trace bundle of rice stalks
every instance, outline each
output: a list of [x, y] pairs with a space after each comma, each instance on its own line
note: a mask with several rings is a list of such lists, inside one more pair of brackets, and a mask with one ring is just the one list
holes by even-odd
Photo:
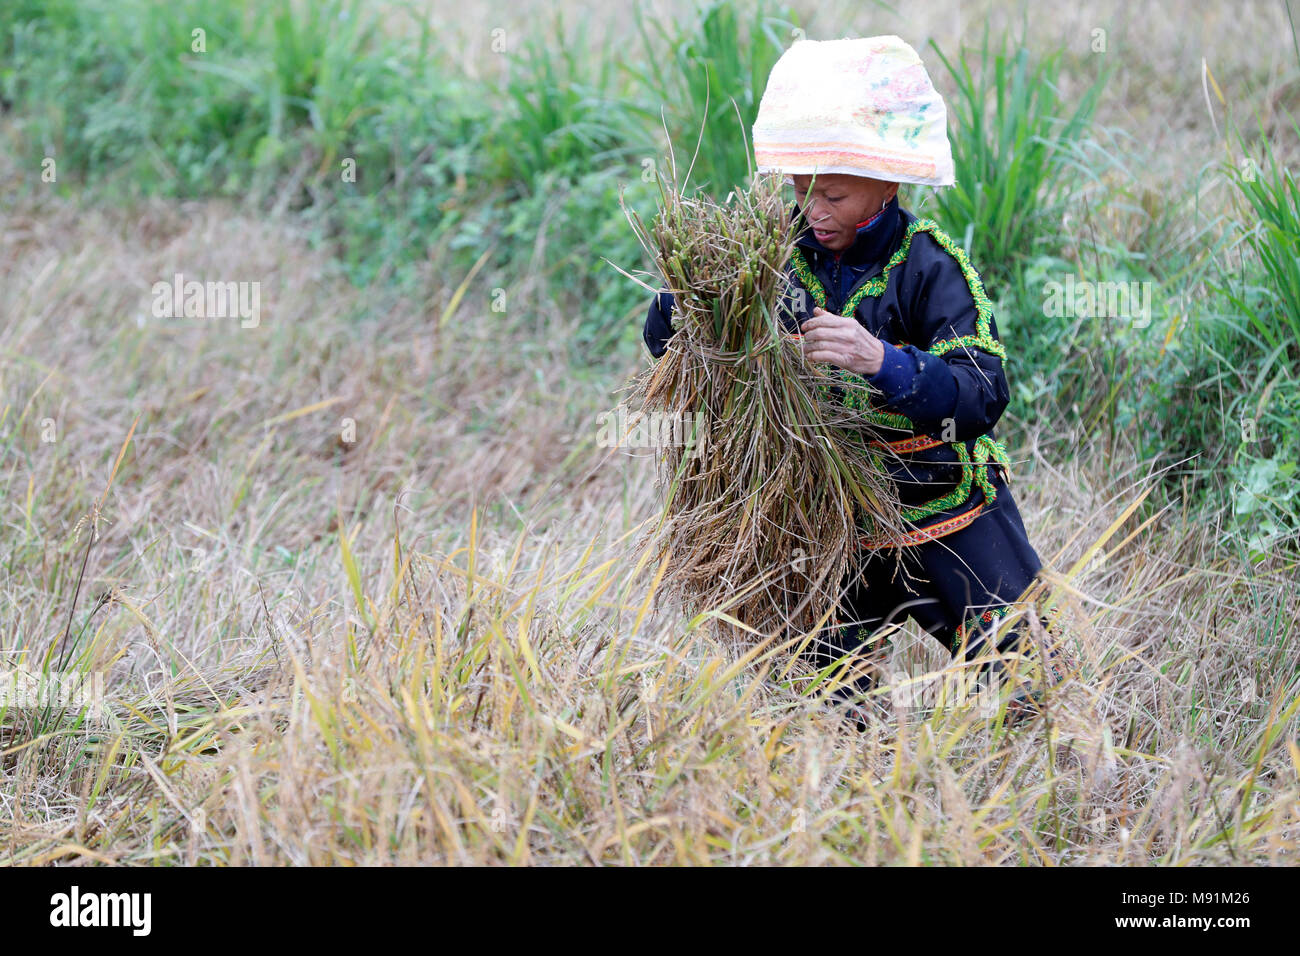
[[664, 586], [691, 607], [720, 609], [763, 637], [806, 633], [828, 618], [862, 533], [895, 535], [903, 527], [896, 491], [884, 467], [885, 450], [872, 446], [873, 430], [841, 401], [846, 383], [835, 367], [807, 362], [792, 320], [798, 292], [785, 270], [795, 239], [779, 176], [756, 176], [752, 188], [731, 194], [724, 204], [688, 195], [661, 179], [662, 208], [648, 231], [634, 213], [629, 217], [677, 302], [672, 322], [677, 331], [666, 354], [632, 385], [648, 421], [674, 422], [656, 432], [683, 438], [661, 449], [659, 483], [667, 495], [662, 520], [642, 545], [654, 545], [656, 562], [668, 558]]

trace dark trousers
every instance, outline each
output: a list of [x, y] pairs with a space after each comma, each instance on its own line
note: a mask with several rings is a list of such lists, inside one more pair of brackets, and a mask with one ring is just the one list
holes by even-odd
[[[820, 643], [811, 644], [805, 654], [821, 669], [850, 654], [869, 659], [888, 637], [876, 635], [884, 626], [913, 618], [926, 632], [941, 642], [954, 658], [960, 654], [968, 660], [988, 651], [985, 636], [994, 615], [985, 612], [1004, 611], [1023, 594], [1043, 564], [1030, 544], [1019, 511], [1006, 484], [995, 473], [991, 476], [998, 496], [971, 524], [949, 535], [898, 551], [865, 551], [844, 583], [848, 590], [839, 607], [836, 625]], [[1029, 653], [1023, 638], [1027, 630], [1022, 617], [1017, 627], [1004, 629], [998, 640], [997, 651]], [[870, 671], [856, 680], [857, 691], [867, 691], [875, 681]], [[991, 670], [988, 663], [981, 668], [981, 675]]]

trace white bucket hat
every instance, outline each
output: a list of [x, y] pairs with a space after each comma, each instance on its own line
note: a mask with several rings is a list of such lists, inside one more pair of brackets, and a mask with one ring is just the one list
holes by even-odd
[[895, 182], [939, 186], [953, 185], [954, 167], [947, 135], [945, 106], [914, 49], [896, 35], [867, 38], [795, 42], [772, 68], [752, 132], [757, 171], [801, 175], [841, 173]]

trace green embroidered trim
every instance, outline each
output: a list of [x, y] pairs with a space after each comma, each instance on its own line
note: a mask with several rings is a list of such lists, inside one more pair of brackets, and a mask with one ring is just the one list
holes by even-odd
[[991, 503], [996, 500], [996, 490], [992, 484], [988, 474], [990, 460], [994, 464], [1009, 468], [1010, 464], [1009, 457], [1003, 444], [987, 435], [981, 435], [976, 441], [975, 462], [983, 466], [976, 469], [975, 480], [984, 493], [987, 502]]
[[974, 474], [969, 453], [963, 443], [952, 443], [959, 460], [962, 464], [962, 477], [959, 483], [945, 495], [916, 506], [904, 507], [901, 512], [902, 516], [906, 521], [915, 522], [957, 506], [969, 499]]
[[[871, 424], [902, 431], [912, 431], [915, 425], [904, 415], [884, 411], [871, 404], [865, 394], [869, 386], [865, 378], [842, 369], [837, 369], [832, 373], [842, 381], [855, 387], [846, 390], [842, 404], [857, 411]], [[791, 255], [795, 273], [818, 307], [824, 308], [827, 302], [827, 295], [824, 287], [813, 273], [801, 251], [797, 247]], [[877, 289], [873, 284], [876, 280], [869, 280], [853, 294], [845, 304], [843, 317], [852, 317], [859, 303], [868, 295], [880, 296], [885, 288], [883, 284]], [[906, 242], [887, 265], [887, 269], [905, 258], [908, 246]], [[823, 386], [821, 391], [824, 398], [829, 398], [829, 387]]]
[[[992, 337], [991, 326], [992, 305], [966, 252], [931, 219], [919, 219], [910, 224], [900, 247], [890, 258], [879, 275], [863, 283], [845, 302], [841, 315], [851, 318], [865, 297], [879, 297], [885, 293], [891, 271], [907, 259], [912, 238], [918, 232], [928, 232], [939, 246], [956, 260], [976, 305], [976, 333], [937, 342], [928, 349], [929, 354], [941, 356], [957, 348], [977, 348], [1005, 360], [1007, 355], [1002, 344]], [[996, 500], [996, 491], [988, 475], [989, 461], [1009, 469], [1010, 461], [1004, 444], [983, 434], [976, 441], [973, 461], [963, 441], [951, 443], [962, 465], [962, 479], [950, 492], [929, 502], [901, 510], [904, 520], [915, 522], [956, 507], [969, 499], [973, 483], [979, 486], [988, 504]], [[866, 400], [865, 389], [869, 386], [864, 377], [837, 368], [833, 375], [855, 388], [847, 389], [842, 404], [858, 411], [869, 423], [897, 430], [914, 432], [915, 426], [906, 416], [881, 410]], [[795, 273], [818, 307], [825, 308], [828, 294], [797, 247], [791, 257]], [[821, 386], [823, 397], [828, 396], [829, 387]]]
[[978, 485], [985, 497], [985, 502], [991, 504], [997, 499], [997, 492], [988, 475], [991, 459], [993, 464], [1009, 466], [1009, 460], [1003, 444], [983, 434], [976, 441], [973, 460], [963, 441], [951, 443], [962, 466], [962, 477], [958, 484], [946, 494], [923, 504], [902, 508], [902, 518], [911, 522], [922, 520], [940, 512], [954, 508], [968, 501], [970, 497], [972, 484]]
[[827, 297], [825, 290], [810, 268], [800, 249], [796, 247], [792, 256], [792, 261], [796, 275], [804, 287], [813, 298], [818, 307], [825, 308]]
[[932, 220], [917, 220], [908, 227], [903, 242], [891, 258], [887, 262], [880, 275], [867, 280], [854, 295], [850, 300], [855, 308], [864, 296], [878, 297], [884, 294], [888, 284], [888, 277], [893, 268], [905, 261], [909, 253], [912, 236], [918, 231], [925, 231], [927, 222], [937, 228]]
[[883, 427], [901, 431], [914, 431], [914, 425], [907, 417], [900, 414], [885, 412], [873, 407], [861, 408], [862, 417], [866, 419], [868, 423]]
[[929, 350], [933, 354], [939, 356], [958, 348], [974, 348], [982, 350], [1005, 360], [1006, 356], [1004, 346], [989, 337], [983, 337], [976, 335], [967, 335], [939, 342]]
[[846, 407], [856, 410], [870, 423], [897, 430], [910, 431], [914, 430], [914, 424], [904, 415], [884, 411], [871, 404], [867, 397], [868, 382], [863, 376], [837, 368], [833, 374], [842, 381], [853, 387], [845, 390], [843, 403]]
[[[973, 266], [965, 250], [959, 245], [931, 219], [919, 219], [910, 224], [900, 247], [887, 262], [880, 275], [866, 281], [849, 297], [841, 314], [848, 317], [853, 315], [858, 304], [866, 297], [878, 297], [884, 294], [891, 271], [908, 257], [913, 236], [918, 232], [928, 232], [941, 248], [956, 260], [971, 293], [976, 307], [976, 333], [935, 342], [927, 351], [939, 357], [957, 348], [977, 348], [1003, 359], [1007, 358], [1004, 346], [992, 337], [991, 326], [992, 305], [983, 287], [981, 278]], [[828, 297], [824, 287], [814, 274], [799, 248], [795, 248], [792, 257], [795, 273], [819, 307], [824, 308]]]
[[954, 653], [959, 650], [968, 631], [976, 627], [992, 625], [994, 621], [1003, 618], [1016, 608], [1012, 605], [1004, 605], [986, 610], [981, 615], [973, 616], [957, 626], [951, 644], [951, 649]]
[[979, 348], [1004, 360], [1008, 357], [1002, 344], [993, 338], [991, 332], [991, 322], [992, 306], [983, 287], [981, 279], [970, 261], [966, 251], [931, 220], [923, 220], [934, 225], [929, 231], [935, 242], [957, 261], [974, 300], [977, 312], [975, 335], [962, 336], [937, 343], [929, 349], [931, 354], [940, 355], [960, 347]]
[[1007, 450], [1003, 442], [995, 439], [988, 435], [980, 435], [976, 442], [986, 444], [989, 448], [989, 452], [988, 457], [997, 464], [1009, 469], [1011, 464]]

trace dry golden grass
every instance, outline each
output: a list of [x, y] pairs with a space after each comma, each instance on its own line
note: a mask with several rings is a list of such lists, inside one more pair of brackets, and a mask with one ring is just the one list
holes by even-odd
[[[452, 291], [431, 285], [428, 301], [375, 303], [340, 283], [284, 224], [261, 222], [216, 204], [99, 212], [54, 201], [13, 211], [0, 230], [0, 405], [6, 553], [0, 626], [5, 661], [34, 663], [61, 639], [71, 609], [76, 668], [107, 671], [112, 721], [75, 730], [19, 708], [6, 713], [0, 752], [0, 835], [9, 861], [294, 863], [467, 862], [604, 863], [1278, 863], [1293, 859], [1298, 835], [1295, 646], [1272, 643], [1300, 614], [1292, 567], [1244, 568], [1225, 556], [1204, 516], [1167, 511], [1142, 527], [1130, 517], [1068, 583], [1067, 623], [1079, 671], [1048, 697], [1047, 718], [1009, 731], [967, 702], [905, 701], [900, 689], [934, 687], [947, 657], [910, 630], [894, 641], [882, 723], [864, 735], [829, 721], [816, 700], [798, 695], [780, 654], [737, 658], [710, 638], [704, 616], [653, 606], [652, 567], [631, 562], [633, 540], [654, 513], [652, 459], [595, 448], [596, 414], [613, 402], [607, 388], [575, 378], [559, 356], [524, 333], [533, 316], [492, 314], [477, 290], [441, 330], [436, 320]], [[1145, 475], [1073, 435], [1030, 434], [1016, 488], [1035, 544], [1063, 577], [1140, 493]], [[263, 281], [262, 326], [241, 330], [236, 320], [138, 321], [152, 282], [175, 273]], [[135, 431], [108, 493], [75, 611], [70, 606], [88, 538], [82, 519], [102, 494], [133, 422]], [[356, 421], [356, 443], [340, 442], [342, 419]], [[56, 441], [42, 441], [41, 420], [56, 422]]]

